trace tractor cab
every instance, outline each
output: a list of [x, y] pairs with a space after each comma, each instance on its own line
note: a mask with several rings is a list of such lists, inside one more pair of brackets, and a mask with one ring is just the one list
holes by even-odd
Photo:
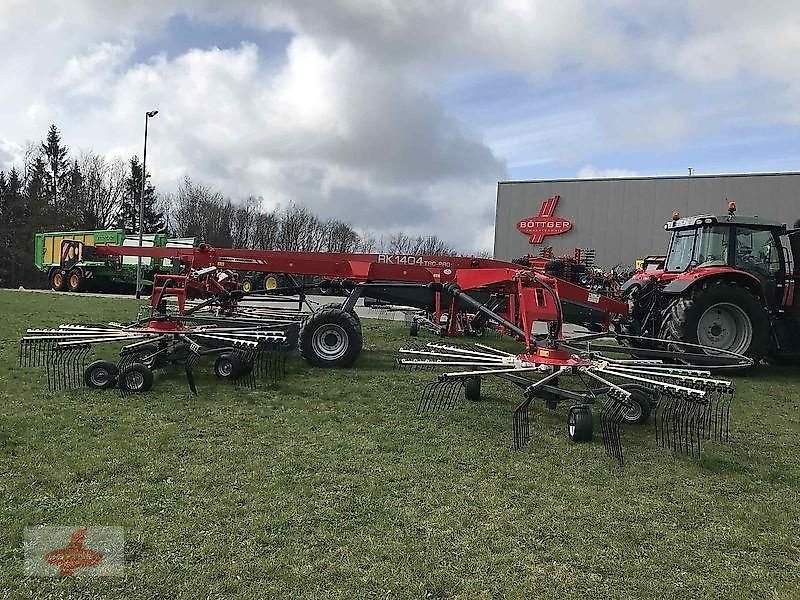
[[787, 232], [785, 224], [754, 217], [701, 215], [682, 219], [678, 218], [665, 225], [665, 229], [673, 232], [664, 268], [667, 273], [683, 273], [692, 269], [726, 266], [747, 271], [761, 278], [773, 279], [782, 272], [786, 271], [787, 254], [781, 239]]
[[673, 232], [663, 270], [667, 280], [676, 275], [681, 279], [705, 275], [709, 271], [742, 271], [754, 277], [760, 282], [767, 304], [774, 309], [793, 305], [793, 298], [787, 298], [784, 292], [792, 282], [795, 265], [786, 225], [778, 222], [754, 217], [737, 217], [733, 208], [728, 215], [700, 215], [682, 219], [676, 214], [671, 222], [665, 225], [665, 230]]

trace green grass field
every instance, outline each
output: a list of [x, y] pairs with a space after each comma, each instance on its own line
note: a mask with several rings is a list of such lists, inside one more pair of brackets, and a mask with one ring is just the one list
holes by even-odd
[[[731, 444], [707, 444], [699, 463], [656, 447], [651, 426], [623, 432], [627, 463], [623, 469], [607, 458], [600, 443], [571, 445], [565, 432], [565, 411], [532, 410], [533, 442], [521, 452], [511, 451], [511, 411], [519, 396], [512, 388], [486, 386], [483, 403], [461, 403], [450, 413], [416, 417], [418, 385], [431, 374], [409, 374], [393, 369], [394, 350], [408, 338], [402, 325], [364, 320], [365, 351], [353, 369], [333, 371], [311, 369], [293, 357], [287, 379], [274, 389], [244, 391], [213, 381], [206, 367], [198, 378], [199, 397], [191, 396], [180, 373], [159, 375], [152, 393], [121, 399], [117, 391], [47, 393], [44, 370], [17, 369], [17, 340], [26, 327], [73, 321], [124, 320], [135, 316], [135, 301], [25, 293], [1, 292], [0, 343], [0, 598], [598, 598], [800, 598], [800, 459], [798, 455], [800, 374], [797, 369], [769, 369], [736, 381]], [[125, 578], [24, 578], [22, 540], [24, 527], [39, 524], [123, 525], [126, 537]]]

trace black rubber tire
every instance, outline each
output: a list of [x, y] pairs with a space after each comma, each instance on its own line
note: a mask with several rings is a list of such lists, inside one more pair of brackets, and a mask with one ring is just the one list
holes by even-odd
[[227, 379], [236, 378], [246, 373], [246, 367], [243, 361], [236, 354], [230, 353], [223, 353], [218, 356], [214, 364], [214, 373], [217, 378], [222, 379]]
[[[349, 313], [352, 315], [357, 325], [357, 328], [360, 334], [362, 331], [362, 326], [360, 318], [357, 314], [354, 309], [350, 309]], [[343, 302], [337, 303], [329, 303], [322, 306], [322, 309], [330, 308], [341, 309]]]
[[767, 353], [770, 335], [770, 323], [768, 315], [757, 298], [745, 288], [726, 280], [718, 280], [695, 286], [684, 295], [672, 303], [662, 323], [660, 337], [667, 340], [673, 340], [695, 344], [699, 343], [697, 330], [700, 318], [709, 307], [722, 302], [733, 304], [741, 308], [750, 319], [753, 332], [749, 347], [743, 353], [757, 364]]
[[84, 382], [86, 386], [92, 389], [107, 389], [115, 385], [117, 380], [118, 370], [117, 365], [113, 362], [102, 360], [98, 360], [89, 364], [84, 371]]
[[481, 380], [480, 376], [476, 376], [472, 377], [469, 377], [464, 380], [464, 386], [465, 398], [470, 401], [476, 402], [481, 400]]
[[632, 395], [630, 401], [636, 405], [634, 408], [623, 411], [622, 418], [623, 423], [636, 425], [645, 424], [648, 422], [653, 404], [652, 392], [646, 388], [642, 386], [634, 384], [624, 384], [619, 386], [627, 391]]
[[574, 406], [569, 409], [567, 421], [568, 427], [568, 435], [571, 441], [578, 443], [583, 443], [591, 441], [593, 436], [593, 418], [591, 410], [586, 406]]
[[56, 269], [51, 272], [50, 278], [50, 284], [52, 290], [62, 292], [67, 290], [68, 279], [60, 270]]
[[85, 277], [81, 269], [74, 269], [69, 272], [67, 279], [67, 287], [70, 292], [79, 292], [83, 290], [85, 283]]
[[[360, 354], [363, 344], [363, 340], [358, 319], [351, 313], [336, 307], [325, 307], [306, 318], [301, 327], [299, 334], [299, 346], [301, 357], [310, 365], [324, 368], [345, 367], [352, 365]], [[328, 336], [322, 337], [327, 329], [331, 336], [338, 337], [342, 347], [335, 351], [331, 349], [326, 357], [319, 347], [320, 342], [333, 343], [326, 340]]]
[[242, 281], [241, 286], [242, 291], [248, 293], [252, 292], [255, 288], [255, 284], [252, 278], [247, 277]]
[[154, 377], [152, 370], [145, 365], [138, 363], [134, 363], [124, 368], [118, 375], [118, 386], [126, 391], [134, 393], [141, 393], [149, 391], [152, 388]]
[[419, 322], [415, 321], [412, 321], [412, 322], [409, 329], [409, 335], [413, 337], [418, 337], [420, 329], [420, 327]]

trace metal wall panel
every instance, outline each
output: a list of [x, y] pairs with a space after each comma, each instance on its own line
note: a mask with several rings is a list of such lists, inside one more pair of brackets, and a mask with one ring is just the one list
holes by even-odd
[[[638, 257], [665, 252], [668, 236], [662, 227], [676, 209], [684, 216], [703, 213], [724, 214], [727, 208], [726, 199], [737, 201], [739, 215], [755, 215], [792, 224], [800, 217], [800, 173], [730, 175], [678, 177], [502, 182], [498, 183], [494, 254], [496, 258], [509, 260], [526, 254], [537, 254], [541, 247], [551, 245], [557, 254], [568, 253], [574, 248], [595, 248], [599, 265], [633, 264]], [[554, 215], [569, 219], [573, 224], [572, 230], [564, 234], [546, 237], [541, 245], [529, 245], [527, 236], [516, 230], [516, 223], [522, 218], [538, 214], [542, 201], [555, 194], [562, 196]]]

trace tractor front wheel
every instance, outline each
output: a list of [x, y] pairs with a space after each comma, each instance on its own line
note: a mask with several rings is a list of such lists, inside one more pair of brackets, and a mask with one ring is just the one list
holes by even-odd
[[351, 313], [336, 307], [326, 307], [306, 318], [299, 332], [299, 341], [300, 353], [303, 359], [312, 366], [323, 367], [346, 367], [352, 365], [360, 353], [363, 343], [360, 327], [356, 317]]
[[725, 281], [718, 281], [696, 287], [672, 303], [662, 324], [661, 338], [701, 345], [709, 348], [705, 353], [713, 355], [715, 349], [745, 355], [757, 363], [766, 355], [769, 340], [770, 322], [766, 312], [757, 298], [744, 287]]
[[67, 290], [67, 278], [63, 272], [59, 270], [55, 270], [51, 273], [50, 280], [51, 288], [52, 290], [61, 292]]

